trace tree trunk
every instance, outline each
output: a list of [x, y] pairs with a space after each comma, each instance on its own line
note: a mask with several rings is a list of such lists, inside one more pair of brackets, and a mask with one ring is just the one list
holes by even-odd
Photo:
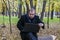
[[46, 4], [46, 0], [43, 0], [43, 6], [41, 14], [41, 20], [43, 20], [45, 10]]
[[20, 2], [18, 6], [19, 6], [19, 9], [18, 18], [20, 18], [22, 14], [22, 0], [20, 0]]
[[26, 4], [27, 12], [27, 14], [29, 10], [29, 6], [25, 0]]
[[49, 4], [48, 7], [49, 5], [48, 11], [47, 22], [47, 28], [49, 28], [49, 19], [50, 7], [50, 0], [49, 0]]
[[33, 7], [33, 0], [30, 0], [30, 5], [32, 9]]
[[10, 0], [8, 0], [8, 7], [9, 19], [10, 29], [10, 33], [12, 33], [11, 24], [11, 12], [10, 8], [11, 10], [10, 5]]
[[54, 2], [52, 5], [51, 17], [51, 19], [53, 19], [54, 11]]
[[25, 13], [25, 7], [23, 7], [24, 9], [24, 15]]
[[38, 0], [35, 0], [35, 4], [34, 7], [36, 13], [36, 6], [37, 2], [36, 1]]

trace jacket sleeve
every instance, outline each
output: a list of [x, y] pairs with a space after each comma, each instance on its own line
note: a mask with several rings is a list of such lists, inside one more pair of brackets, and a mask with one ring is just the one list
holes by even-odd
[[23, 30], [23, 22], [24, 24], [23, 16], [21, 16], [21, 17], [17, 24], [17, 28], [21, 31]]
[[44, 30], [45, 27], [43, 26], [45, 26], [44, 22], [39, 19], [39, 15], [37, 18], [37, 22], [39, 23], [43, 23], [42, 29], [43, 28]]

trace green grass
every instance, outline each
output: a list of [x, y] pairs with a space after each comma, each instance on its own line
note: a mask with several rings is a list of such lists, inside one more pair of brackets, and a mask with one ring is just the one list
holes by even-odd
[[[18, 21], [19, 20], [18, 17], [13, 17], [12, 15], [11, 19], [11, 23], [14, 24], [16, 24]], [[49, 22], [52, 23], [54, 23], [59, 22], [59, 18], [57, 18], [55, 17], [52, 21], [49, 17]], [[5, 24], [9, 24], [9, 17], [5, 16], [4, 17], [4, 22]], [[0, 16], [0, 24], [3, 24], [3, 16]], [[47, 18], [44, 18], [43, 22], [44, 21], [46, 24], [47, 22]]]
[[[18, 17], [11, 17], [11, 23], [16, 24], [18, 21]], [[9, 24], [9, 17], [5, 16], [4, 17], [4, 22], [5, 24]], [[0, 16], [0, 24], [4, 23], [3, 22], [3, 16]]]
[[[49, 18], [49, 22], [52, 23], [54, 23], [59, 22], [59, 18], [55, 17], [53, 19]], [[47, 22], [47, 18], [45, 18], [42, 20], [46, 23]]]

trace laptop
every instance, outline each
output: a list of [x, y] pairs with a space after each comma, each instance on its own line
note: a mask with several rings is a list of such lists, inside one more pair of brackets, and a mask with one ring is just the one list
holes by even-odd
[[30, 23], [26, 23], [24, 27], [24, 32], [39, 32], [40, 27], [36, 24]]

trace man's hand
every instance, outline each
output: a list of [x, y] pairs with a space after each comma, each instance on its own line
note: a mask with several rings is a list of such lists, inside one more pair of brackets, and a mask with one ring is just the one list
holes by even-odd
[[43, 26], [43, 23], [41, 23], [37, 24], [41, 27]]

